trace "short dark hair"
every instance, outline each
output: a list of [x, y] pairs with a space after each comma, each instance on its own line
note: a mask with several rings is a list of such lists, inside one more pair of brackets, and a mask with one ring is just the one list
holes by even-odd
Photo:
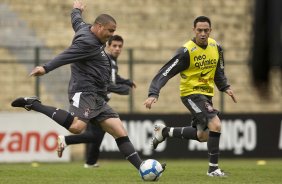
[[122, 42], [122, 45], [124, 41], [122, 37], [118, 35], [114, 35], [110, 37], [108, 41], [108, 45], [111, 45], [112, 43], [112, 41], [118, 41]]
[[199, 22], [208, 22], [211, 28], [211, 22], [209, 18], [205, 16], [198, 16], [194, 21], [194, 27], [196, 27], [196, 24]]
[[101, 14], [95, 19], [94, 24], [100, 24], [104, 25], [110, 23], [108, 22], [112, 22], [116, 24], [116, 20], [111, 16], [107, 14]]

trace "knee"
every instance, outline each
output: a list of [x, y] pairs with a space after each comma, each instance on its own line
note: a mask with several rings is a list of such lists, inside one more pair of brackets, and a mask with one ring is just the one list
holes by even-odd
[[102, 122], [101, 121], [101, 125], [103, 129], [104, 130], [115, 138], [115, 139], [121, 137], [127, 136], [127, 132], [122, 123], [120, 119], [118, 118], [110, 118], [106, 120]]
[[115, 127], [117, 128], [111, 131], [111, 135], [115, 138], [123, 137], [128, 136], [126, 131], [124, 127]]
[[76, 134], [80, 134], [84, 131], [83, 130], [75, 128], [76, 127], [70, 127], [69, 130], [71, 133]]
[[78, 120], [74, 120], [69, 129], [70, 132], [75, 134], [79, 134], [83, 132], [86, 128], [86, 124], [87, 125], [85, 122]]
[[198, 141], [201, 142], [207, 142], [208, 138], [208, 132], [198, 132], [197, 135]]
[[220, 120], [217, 116], [215, 117], [209, 121], [208, 126], [209, 130], [215, 132], [221, 132], [221, 121]]
[[216, 132], [221, 132], [221, 124], [219, 123], [215, 123], [211, 126], [212, 127], [208, 129], [211, 131]]
[[214, 131], [217, 132], [221, 132], [221, 125], [217, 125], [219, 126], [216, 126]]

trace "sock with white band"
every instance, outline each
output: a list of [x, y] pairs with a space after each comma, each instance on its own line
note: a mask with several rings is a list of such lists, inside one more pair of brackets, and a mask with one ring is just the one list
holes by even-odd
[[168, 133], [169, 137], [174, 137], [182, 139], [185, 139], [190, 140], [188, 139], [194, 140], [198, 140], [197, 136], [197, 132], [196, 128], [190, 126], [188, 127], [173, 127], [175, 128], [170, 127], [170, 129]]
[[171, 127], [168, 133], [169, 137], [173, 137], [173, 132], [174, 128]]
[[209, 133], [209, 137], [207, 143], [208, 150], [209, 162], [209, 172], [211, 172], [217, 169], [218, 167], [219, 149], [219, 142], [221, 133], [217, 132], [210, 131]]

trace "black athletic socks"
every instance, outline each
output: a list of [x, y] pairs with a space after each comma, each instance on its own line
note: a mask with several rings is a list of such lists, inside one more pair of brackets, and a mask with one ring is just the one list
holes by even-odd
[[35, 101], [32, 106], [32, 110], [42, 113], [49, 117], [62, 126], [68, 130], [72, 123], [73, 122], [74, 118], [70, 113], [64, 110], [58, 109], [54, 107], [48, 106], [46, 106], [37, 101]]
[[219, 145], [220, 137], [221, 133], [217, 132], [214, 132], [210, 131], [209, 133], [209, 137], [207, 143], [208, 150], [209, 162], [209, 172], [211, 172], [217, 169], [218, 167], [219, 149]]
[[77, 144], [84, 143], [90, 143], [95, 142], [95, 136], [92, 132], [86, 131], [82, 132], [84, 133], [78, 134], [65, 136], [65, 141], [67, 145]]
[[120, 137], [116, 139], [116, 142], [118, 147], [120, 151], [131, 164], [138, 169], [139, 169], [140, 165], [141, 165], [142, 161], [135, 149], [133, 145], [129, 139], [128, 136], [124, 136], [126, 137]]
[[188, 127], [174, 127], [174, 129], [172, 135], [173, 137], [182, 138], [180, 139], [185, 139], [198, 140], [197, 135], [197, 129], [190, 126]]
[[165, 127], [162, 132], [162, 135], [165, 137], [177, 137], [175, 138], [185, 139], [198, 140], [197, 136], [197, 132], [196, 128], [189, 126], [187, 127]]
[[169, 137], [168, 131], [169, 132], [170, 131], [170, 127], [164, 127], [162, 131], [162, 134], [164, 138]]

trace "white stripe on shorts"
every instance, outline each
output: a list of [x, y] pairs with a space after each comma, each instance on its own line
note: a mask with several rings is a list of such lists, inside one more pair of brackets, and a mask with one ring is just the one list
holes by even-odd
[[80, 97], [82, 93], [83, 92], [77, 92], [79, 93], [74, 93], [76, 94], [72, 97], [73, 103], [72, 105], [78, 108], [79, 108], [79, 105]]
[[196, 107], [198, 106], [190, 99], [188, 99], [188, 102], [196, 113], [198, 113], [203, 112], [198, 108], [200, 107]]

